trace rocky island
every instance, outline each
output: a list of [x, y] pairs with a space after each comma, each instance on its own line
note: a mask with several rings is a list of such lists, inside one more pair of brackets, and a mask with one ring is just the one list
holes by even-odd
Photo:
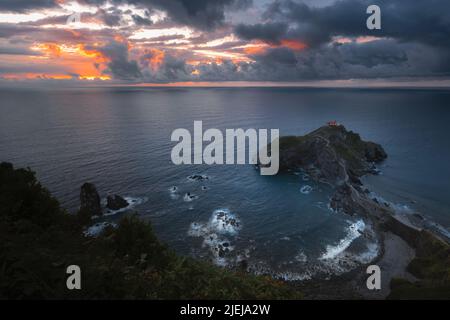
[[447, 240], [427, 229], [420, 214], [416, 213], [408, 219], [398, 216], [390, 204], [371, 196], [371, 192], [360, 182], [363, 175], [380, 173], [376, 165], [386, 159], [387, 155], [382, 146], [376, 143], [362, 140], [358, 134], [348, 130], [341, 124], [329, 124], [303, 136], [282, 136], [279, 141], [280, 151], [280, 172], [304, 171], [314, 181], [331, 185], [335, 191], [329, 203], [330, 208], [336, 212], [362, 217], [370, 227], [362, 236], [375, 238], [382, 245], [378, 256], [373, 263], [378, 263], [383, 271], [383, 288], [381, 292], [369, 293], [365, 289], [365, 277], [356, 276], [342, 285], [350, 286], [352, 290], [366, 298], [405, 297], [418, 297], [424, 292], [431, 295], [439, 291], [450, 298], [450, 248]]
[[[371, 292], [367, 291], [365, 266], [329, 280], [315, 279], [297, 282], [285, 282], [266, 276], [256, 276], [248, 273], [245, 265], [233, 270], [223, 269], [208, 263], [179, 256], [158, 240], [150, 225], [129, 211], [116, 224], [95, 222], [104, 218], [103, 209], [118, 210], [129, 208], [127, 200], [117, 195], [107, 197], [104, 209], [95, 185], [84, 183], [80, 191], [80, 210], [75, 214], [69, 214], [49, 192], [41, 186], [30, 169], [15, 169], [11, 163], [0, 163], [0, 256], [3, 264], [0, 285], [0, 298], [32, 299], [128, 299], [132, 298], [147, 299], [320, 299], [389, 298], [393, 299], [436, 298], [448, 299], [450, 295], [450, 247], [446, 239], [426, 228], [423, 216], [417, 213], [407, 220], [398, 216], [391, 204], [379, 200], [362, 184], [363, 175], [378, 173], [377, 164], [387, 159], [387, 154], [379, 144], [362, 140], [360, 136], [340, 125], [327, 125], [301, 137], [280, 137], [280, 168], [282, 173], [302, 170], [317, 182], [330, 185], [334, 189], [329, 205], [336, 214], [354, 215], [362, 218], [369, 227], [361, 236], [376, 239], [381, 248], [377, 258], [370, 263], [380, 265], [382, 272], [382, 291]], [[66, 267], [74, 263], [83, 267], [84, 291], [74, 292], [65, 289]], [[239, 227], [239, 220], [230, 219], [222, 212], [218, 212], [216, 222], [229, 227]], [[222, 243], [219, 249], [219, 256], [228, 250], [229, 243]], [[194, 180], [206, 180], [206, 176], [190, 176]], [[101, 232], [85, 232], [92, 228]]]

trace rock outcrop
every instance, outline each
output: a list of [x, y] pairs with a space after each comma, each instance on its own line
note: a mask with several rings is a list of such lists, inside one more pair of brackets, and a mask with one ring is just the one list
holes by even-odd
[[368, 173], [378, 173], [375, 164], [386, 159], [387, 155], [383, 148], [378, 144], [371, 142], [367, 142], [362, 140], [359, 135], [351, 131], [347, 131], [343, 125], [337, 126], [324, 126], [304, 136], [294, 137], [296, 136], [280, 137], [280, 170], [296, 170], [301, 169], [310, 175], [313, 179], [330, 184], [334, 186], [342, 186], [348, 182], [352, 184], [361, 184], [359, 178]]
[[84, 183], [81, 188], [80, 193], [80, 212], [85, 216], [89, 216], [89, 217], [102, 215], [102, 210], [100, 201], [100, 197], [94, 184], [90, 183]]
[[330, 202], [330, 206], [333, 210], [351, 215], [357, 215], [363, 217], [372, 224], [379, 233], [389, 231], [397, 235], [407, 242], [411, 247], [415, 248], [419, 256], [425, 256], [426, 247], [430, 244], [436, 244], [437, 252], [448, 259], [449, 253], [447, 242], [441, 237], [427, 230], [424, 223], [424, 218], [417, 213], [407, 220], [398, 216], [390, 204], [371, 197], [370, 191], [362, 185], [360, 178], [366, 174], [378, 174], [375, 164], [387, 159], [387, 154], [379, 144], [363, 141], [358, 134], [346, 130], [342, 124], [322, 127], [304, 136], [280, 137], [280, 170], [291, 171], [301, 170], [309, 175], [314, 181], [327, 183], [333, 186], [335, 190]]
[[112, 195], [114, 196], [109, 195], [107, 198], [107, 208], [111, 210], [119, 210], [128, 206], [129, 204], [124, 198], [118, 195]]
[[330, 208], [348, 214], [366, 217], [377, 224], [385, 220], [385, 217], [394, 213], [388, 204], [381, 203], [370, 197], [370, 192], [362, 186], [360, 179], [365, 174], [378, 174], [376, 164], [386, 159], [387, 155], [382, 146], [376, 143], [362, 140], [359, 134], [349, 131], [342, 125], [324, 126], [306, 135], [297, 137], [291, 136], [280, 138], [280, 170], [289, 171], [301, 170], [306, 173], [315, 181], [329, 184], [335, 188], [335, 192], [330, 202]]

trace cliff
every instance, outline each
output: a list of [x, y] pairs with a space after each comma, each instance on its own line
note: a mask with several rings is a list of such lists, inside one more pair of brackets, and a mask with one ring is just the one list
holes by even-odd
[[379, 144], [363, 141], [358, 134], [351, 131], [347, 131], [343, 125], [336, 126], [324, 126], [306, 135], [297, 137], [293, 136], [280, 137], [280, 171], [301, 169], [305, 171], [309, 174], [316, 180], [338, 186], [342, 185], [347, 182], [355, 183], [359, 183], [359, 178], [365, 174], [370, 173], [376, 173], [376, 168], [374, 164], [383, 161], [387, 156], [384, 150]]
[[281, 137], [279, 141], [280, 145], [280, 169], [285, 172], [301, 170], [309, 174], [312, 179], [318, 182], [326, 183], [334, 187], [335, 191], [330, 201], [330, 206], [333, 210], [347, 214], [361, 216], [373, 226], [377, 237], [383, 244], [383, 232], [392, 232], [401, 238], [416, 251], [416, 256], [407, 267], [408, 271], [418, 279], [414, 284], [403, 279], [394, 279], [391, 283], [391, 289], [390, 298], [450, 298], [450, 247], [448, 243], [429, 231], [397, 219], [395, 212], [388, 203], [381, 203], [376, 199], [370, 197], [370, 191], [362, 185], [360, 178], [367, 174], [378, 174], [376, 164], [386, 159], [387, 155], [382, 146], [373, 142], [363, 141], [360, 136], [340, 125], [322, 127], [306, 135], [297, 137], [293, 136]]

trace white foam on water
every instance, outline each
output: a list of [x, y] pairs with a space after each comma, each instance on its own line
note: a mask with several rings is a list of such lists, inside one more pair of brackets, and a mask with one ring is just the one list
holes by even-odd
[[115, 228], [117, 227], [117, 224], [109, 222], [100, 222], [88, 227], [85, 231], [84, 229], [83, 233], [85, 236], [96, 237], [101, 234], [101, 233], [106, 227], [111, 226]]
[[313, 190], [313, 188], [312, 187], [308, 185], [305, 185], [301, 187], [300, 192], [303, 194], [310, 194]]
[[205, 224], [202, 224], [197, 222], [192, 222], [188, 231], [188, 235], [192, 237], [202, 237], [207, 234], [209, 230]]
[[274, 274], [273, 276], [278, 279], [281, 279], [285, 281], [303, 281], [312, 279], [311, 275], [307, 273], [300, 273], [285, 271], [287, 272], [279, 272]]
[[297, 262], [301, 262], [303, 263], [308, 261], [306, 260], [308, 260], [306, 255], [301, 249], [294, 258]]
[[190, 181], [198, 181], [209, 180], [209, 177], [207, 175], [197, 174], [193, 174], [189, 176], [186, 178]]
[[172, 200], [176, 200], [180, 198], [180, 195], [177, 193], [170, 193], [170, 197]]
[[128, 206], [117, 210], [111, 210], [107, 209], [107, 211], [102, 215], [105, 216], [110, 216], [123, 212], [130, 210], [137, 206], [142, 204], [148, 201], [148, 197], [135, 197], [125, 196], [124, 199], [128, 202]]
[[233, 235], [237, 234], [241, 226], [238, 218], [232, 213], [227, 209], [218, 209], [214, 211], [212, 216], [209, 222], [210, 227], [217, 232], [223, 234], [228, 234]]
[[359, 263], [364, 264], [370, 263], [372, 261], [379, 255], [379, 248], [380, 250], [378, 243], [374, 242], [369, 242], [371, 243], [367, 243], [367, 247], [366, 251], [363, 252], [355, 257], [355, 258]]
[[336, 257], [341, 253], [347, 249], [354, 240], [361, 236], [361, 232], [365, 230], [365, 223], [361, 219], [350, 225], [347, 229], [347, 233], [345, 237], [339, 241], [339, 243], [335, 245], [327, 245], [326, 252], [319, 259], [324, 260], [332, 259]]
[[436, 233], [437, 232], [441, 234], [449, 239], [450, 239], [450, 231], [446, 229], [446, 228], [439, 224], [434, 222], [431, 222], [432, 227], [436, 229]]
[[198, 199], [198, 196], [194, 194], [188, 193], [190, 194], [186, 193], [183, 198], [184, 201], [186, 202], [190, 202], [194, 200]]
[[178, 193], [178, 187], [176, 186], [172, 186], [168, 189], [171, 199], [176, 200], [181, 196]]
[[372, 199], [376, 199], [380, 204], [386, 204], [390, 207], [398, 214], [411, 214], [415, 212], [412, 208], [405, 204], [399, 203], [394, 203], [387, 200], [374, 192], [370, 192], [368, 196]]
[[208, 248], [212, 254], [214, 259], [214, 263], [220, 266], [226, 266], [229, 261], [227, 255], [235, 249], [228, 237], [236, 236], [241, 226], [238, 218], [227, 209], [218, 209], [213, 212], [211, 217], [207, 223], [203, 223], [195, 222], [191, 223], [187, 234], [192, 237], [198, 237], [203, 238], [203, 246]]
[[312, 279], [312, 275], [308, 269], [303, 272], [285, 271], [275, 271], [263, 261], [259, 261], [254, 263], [249, 266], [249, 270], [256, 275], [268, 275], [273, 278], [282, 280], [287, 281], [301, 281], [308, 280]]
[[391, 207], [394, 209], [395, 213], [400, 214], [413, 214], [414, 212], [415, 211], [408, 206], [409, 205], [403, 204], [393, 203], [387, 202], [390, 206]]

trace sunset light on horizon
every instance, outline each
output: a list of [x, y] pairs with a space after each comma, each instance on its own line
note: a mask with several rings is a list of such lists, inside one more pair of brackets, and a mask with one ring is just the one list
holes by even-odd
[[[360, 79], [367, 80], [437, 82], [444, 83], [448, 78], [448, 69], [444, 57], [447, 47], [437, 39], [428, 39], [413, 28], [407, 33], [401, 35], [393, 24], [397, 19], [394, 13], [384, 18], [385, 30], [371, 31], [363, 27], [354, 31], [355, 21], [341, 10], [353, 4], [364, 12], [364, 4], [352, 0], [340, 1], [266, 1], [235, 0], [193, 1], [172, 0], [166, 1], [76, 0], [21, 2], [5, 1], [0, 2], [0, 84], [17, 83], [36, 83], [50, 79], [69, 84], [155, 84], [160, 85], [233, 82], [254, 84], [270, 82], [295, 83]], [[323, 14], [333, 12], [337, 15], [320, 24]], [[398, 0], [392, 6], [400, 12], [406, 8]], [[430, 14], [437, 14], [431, 7]]]

